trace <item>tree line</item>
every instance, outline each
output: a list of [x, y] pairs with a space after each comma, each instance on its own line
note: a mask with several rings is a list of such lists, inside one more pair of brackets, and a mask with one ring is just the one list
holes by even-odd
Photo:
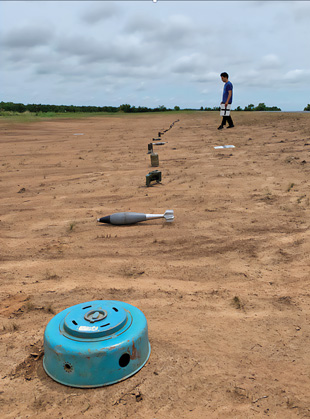
[[95, 113], [106, 112], [110, 113], [123, 112], [128, 113], [153, 112], [157, 112], [170, 111], [173, 109], [169, 109], [164, 106], [160, 106], [155, 108], [141, 107], [142, 106], [136, 107], [129, 104], [123, 104], [118, 107], [110, 106], [91, 106], [57, 105], [35, 104], [28, 104], [26, 105], [21, 103], [5, 102], [1, 101], [0, 104], [0, 111], [6, 111], [19, 113], [23, 113], [27, 111], [33, 113], [48, 113], [46, 112], [63, 113], [67, 112], [74, 113]]
[[[117, 107], [111, 106], [91, 106], [57, 105], [35, 104], [29, 104], [25, 105], [21, 103], [5, 102], [1, 101], [0, 104], [0, 111], [6, 111], [18, 113], [23, 113], [27, 111], [35, 114], [51, 112], [58, 113], [63, 113], [67, 112], [74, 113], [98, 113], [102, 112], [113, 113], [121, 112], [128, 113], [157, 112], [163, 112], [175, 110], [175, 111], [179, 111], [182, 109], [178, 106], [176, 106], [172, 109], [168, 108], [162, 105], [155, 108], [143, 107], [136, 107], [129, 104], [123, 104]], [[244, 110], [239, 106], [233, 110], [237, 111], [282, 111], [279, 107], [275, 106], [269, 107], [264, 104], [266, 103], [259, 103], [257, 106], [250, 104], [244, 107]], [[201, 106], [200, 111], [219, 111], [221, 107], [205, 107]], [[310, 103], [304, 109], [304, 111], [310, 111]], [[187, 108], [182, 110], [196, 110], [198, 109]]]
[[276, 111], [281, 111], [281, 109], [279, 107], [275, 106], [269, 107], [264, 104], [266, 103], [259, 103], [255, 108], [254, 104], [250, 104], [243, 109], [239, 106], [234, 110], [238, 111]]
[[[264, 104], [266, 103], [259, 103], [256, 107], [254, 104], [250, 104], [244, 107], [244, 109], [243, 109], [239, 106], [233, 110], [236, 111], [281, 111], [281, 109], [279, 107], [275, 106], [269, 107]], [[220, 107], [212, 107], [214, 108], [207, 107], [205, 108], [201, 107], [200, 110], [209, 111], [219, 111], [220, 109]]]

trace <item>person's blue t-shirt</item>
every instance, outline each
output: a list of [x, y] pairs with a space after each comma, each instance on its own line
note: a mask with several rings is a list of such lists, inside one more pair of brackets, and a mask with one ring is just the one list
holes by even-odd
[[233, 86], [231, 82], [229, 81], [227, 81], [224, 86], [223, 91], [223, 93], [222, 102], [225, 103], [228, 97], [228, 93], [231, 89], [232, 94], [231, 99], [230, 97], [229, 104], [233, 103], [232, 102], [233, 96]]

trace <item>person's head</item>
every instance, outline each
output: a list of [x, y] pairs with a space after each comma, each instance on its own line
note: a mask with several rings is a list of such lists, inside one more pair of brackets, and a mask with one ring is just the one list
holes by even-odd
[[223, 72], [220, 74], [222, 81], [226, 83], [228, 80], [229, 76], [227, 72]]

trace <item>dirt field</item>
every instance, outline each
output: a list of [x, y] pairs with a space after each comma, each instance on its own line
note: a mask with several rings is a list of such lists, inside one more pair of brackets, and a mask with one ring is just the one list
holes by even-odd
[[[218, 113], [197, 112], [192, 114], [134, 115], [73, 120], [54, 120], [23, 124], [0, 122], [0, 231], [1, 288], [0, 293], [0, 410], [5, 418], [216, 418], [243, 418], [262, 417], [281, 418], [310, 417], [310, 259], [310, 192], [310, 114], [233, 113], [235, 129], [217, 131], [220, 120]], [[112, 386], [86, 390], [67, 387], [55, 382], [46, 375], [42, 366], [44, 328], [54, 315], [70, 306], [96, 299], [113, 299], [127, 302], [140, 308], [147, 318], [152, 352], [149, 361], [141, 371], [129, 379]], [[160, 220], [129, 226], [100, 225], [95, 221], [99, 217], [120, 211], [163, 212], [167, 209], [175, 210], [175, 222], [170, 224]], [[145, 187], [145, 175], [152, 170], [146, 145], [176, 119], [180, 119], [163, 137], [167, 144], [158, 148], [163, 183]], [[215, 150], [215, 145], [235, 144], [235, 149]]]

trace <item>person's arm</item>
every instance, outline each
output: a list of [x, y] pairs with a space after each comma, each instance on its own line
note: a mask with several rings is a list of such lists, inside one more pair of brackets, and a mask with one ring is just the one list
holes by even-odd
[[228, 97], [225, 103], [225, 108], [229, 103], [229, 101], [232, 95], [232, 90], [229, 90], [228, 93]]

